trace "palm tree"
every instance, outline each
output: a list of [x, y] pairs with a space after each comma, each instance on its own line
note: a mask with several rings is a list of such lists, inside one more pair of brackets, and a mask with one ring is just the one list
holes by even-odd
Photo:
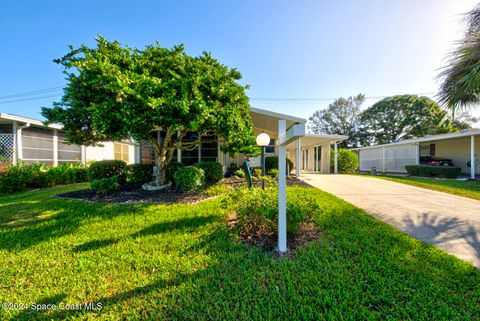
[[452, 121], [455, 121], [455, 112], [458, 110], [469, 110], [477, 107], [480, 100], [480, 4], [465, 15], [468, 27], [464, 37], [459, 43], [457, 48], [452, 54], [448, 65], [442, 71], [439, 76], [442, 80], [441, 86], [438, 95], [439, 102], [451, 111], [452, 115]]

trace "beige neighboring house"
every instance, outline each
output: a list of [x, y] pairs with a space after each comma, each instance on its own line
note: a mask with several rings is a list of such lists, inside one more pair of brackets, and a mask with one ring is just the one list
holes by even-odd
[[[20, 159], [27, 163], [42, 163], [50, 165], [57, 165], [67, 162], [78, 162], [85, 163], [93, 161], [112, 159], [122, 160], [128, 163], [155, 163], [155, 153], [152, 147], [145, 143], [121, 142], [105, 142], [98, 144], [101, 146], [84, 146], [69, 144], [65, 141], [61, 126], [54, 124], [45, 127], [40, 120], [0, 112], [0, 143], [5, 155], [5, 162], [16, 164]], [[298, 176], [303, 171], [325, 173], [330, 173], [330, 157], [332, 146], [335, 151], [338, 142], [342, 142], [348, 136], [307, 134], [305, 136], [287, 145], [287, 156], [294, 164], [293, 169]], [[266, 156], [277, 156], [278, 127], [280, 121], [285, 121], [287, 128], [295, 124], [305, 124], [307, 119], [251, 107], [250, 112], [254, 127], [254, 134], [267, 133], [271, 139], [270, 145], [266, 149]], [[221, 163], [226, 171], [231, 162], [239, 166], [246, 160], [246, 155], [239, 155], [232, 157], [221, 152], [217, 142], [201, 144], [197, 149], [191, 151], [179, 150], [175, 151], [174, 158], [178, 161], [190, 165], [202, 161], [216, 161]], [[252, 167], [260, 167], [260, 157], [251, 158]], [[195, 140], [199, 138], [195, 133], [191, 133], [183, 139], [188, 140]], [[161, 141], [161, 131], [153, 131], [151, 135]]]
[[480, 174], [480, 129], [475, 129], [458, 132], [427, 136], [419, 138], [410, 139], [393, 143], [372, 146], [354, 149], [359, 153], [359, 171], [370, 171], [372, 167], [376, 167], [377, 171], [388, 173], [406, 173], [405, 166], [421, 164], [428, 159], [447, 159], [452, 161], [454, 166], [461, 168], [462, 174], [469, 175], [472, 179]]

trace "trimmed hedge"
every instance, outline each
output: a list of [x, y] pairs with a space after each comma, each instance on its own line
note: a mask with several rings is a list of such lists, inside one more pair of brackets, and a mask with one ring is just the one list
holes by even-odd
[[166, 166], [165, 171], [165, 178], [166, 182], [171, 182], [174, 184], [175, 184], [174, 179], [174, 174], [180, 169], [185, 167], [186, 165], [180, 162], [174, 161], [172, 161]]
[[179, 169], [174, 175], [174, 179], [176, 188], [182, 192], [187, 192], [195, 190], [203, 186], [205, 181], [204, 170], [200, 168], [192, 166], [187, 166]]
[[461, 168], [457, 167], [443, 166], [421, 165], [407, 165], [405, 167], [409, 175], [413, 176], [432, 177], [457, 178], [461, 172]]
[[116, 176], [119, 182], [121, 183], [125, 182], [125, 175], [124, 170], [126, 166], [126, 162], [119, 160], [105, 160], [101, 161], [98, 161], [91, 164], [89, 168], [89, 177], [90, 181], [96, 180], [104, 178], [108, 178]]
[[[359, 160], [358, 155], [355, 151], [341, 148], [343, 149], [338, 149], [338, 173], [350, 174], [356, 172], [359, 167]], [[334, 171], [334, 152], [331, 152], [330, 157], [330, 167], [332, 174]]]
[[205, 178], [206, 182], [211, 183], [215, 183], [219, 181], [223, 178], [223, 168], [221, 164], [217, 162], [201, 162], [196, 164], [193, 166], [200, 168], [204, 170]]
[[[267, 156], [269, 157], [265, 157], [265, 169], [267, 173], [272, 169], [277, 169], [278, 171], [278, 156]], [[293, 168], [293, 162], [289, 159], [288, 158], [286, 159], [287, 165], [287, 176], [289, 173]]]
[[90, 183], [90, 188], [96, 192], [94, 193], [101, 195], [105, 195], [109, 193], [111, 193], [119, 189], [120, 186], [117, 180], [117, 176], [112, 176], [112, 177], [93, 180]]
[[125, 167], [124, 170], [126, 178], [126, 182], [128, 183], [141, 184], [149, 182], [153, 180], [153, 164], [130, 164]]

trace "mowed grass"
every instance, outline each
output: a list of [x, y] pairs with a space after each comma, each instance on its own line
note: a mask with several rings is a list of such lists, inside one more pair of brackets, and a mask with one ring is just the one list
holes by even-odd
[[[312, 188], [307, 191], [316, 197], [322, 209], [314, 217], [322, 233], [321, 240], [308, 245], [296, 253], [296, 258], [276, 260], [272, 255], [238, 243], [227, 227], [223, 218], [227, 213], [219, 207], [220, 198], [193, 205], [110, 205], [52, 198], [52, 194], [79, 189], [83, 186], [71, 186], [0, 197], [0, 301], [25, 304], [38, 303], [48, 304], [101, 302], [103, 307], [100, 311], [66, 311], [0, 310], [0, 320], [72, 319], [129, 320], [141, 319], [164, 320], [471, 320], [480, 318], [480, 273], [474, 267], [447, 254], [436, 248], [422, 243], [373, 218], [351, 205], [331, 195]], [[306, 192], [303, 187], [288, 188], [290, 194]]]
[[451, 179], [436, 179], [432, 178], [412, 177], [405, 177], [383, 176], [374, 176], [379, 178], [415, 186], [439, 191], [470, 198], [480, 200], [480, 181], [462, 181]]

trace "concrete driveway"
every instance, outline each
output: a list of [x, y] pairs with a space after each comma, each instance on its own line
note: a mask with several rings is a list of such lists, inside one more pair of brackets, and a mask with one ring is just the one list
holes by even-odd
[[335, 195], [363, 209], [373, 216], [384, 221], [389, 224], [422, 241], [432, 244], [461, 259], [471, 262], [476, 266], [480, 268], [480, 201], [385, 180], [364, 176], [303, 174], [300, 178], [313, 186]]

